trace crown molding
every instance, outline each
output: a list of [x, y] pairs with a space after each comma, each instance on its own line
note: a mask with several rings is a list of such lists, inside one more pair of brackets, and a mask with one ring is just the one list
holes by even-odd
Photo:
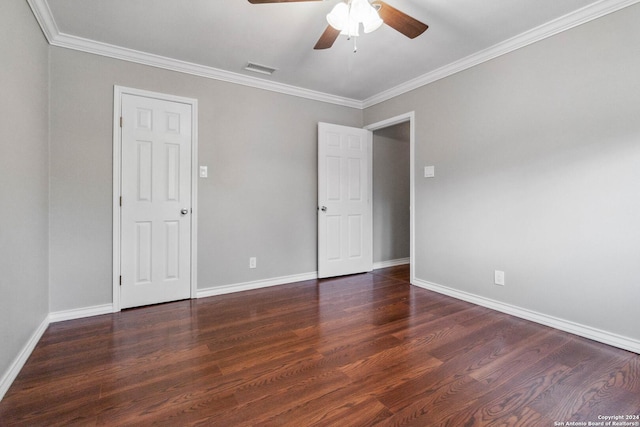
[[60, 32], [46, 0], [27, 0], [50, 45], [84, 52], [140, 64], [202, 77], [256, 88], [293, 96], [349, 107], [358, 109], [362, 109], [362, 101], [276, 82], [188, 62], [117, 46], [67, 34]]
[[379, 93], [362, 101], [363, 109], [372, 106], [454, 74], [529, 45], [575, 27], [639, 2], [640, 0], [602, 0], [596, 3], [586, 6], [571, 13], [556, 19], [478, 52], [413, 79], [392, 88]]
[[30, 7], [48, 42], [51, 44], [55, 37], [59, 34], [59, 30], [46, 0], [27, 0]]
[[488, 48], [372, 96], [364, 100], [358, 100], [307, 89], [232, 72], [121, 47], [61, 33], [58, 28], [46, 0], [27, 0], [46, 38], [51, 45], [80, 51], [192, 75], [256, 88], [357, 109], [363, 109], [385, 101], [472, 67], [611, 13], [640, 2], [640, 0], [601, 0]]
[[62, 33], [58, 34], [50, 43], [51, 45], [75, 50], [154, 67], [211, 79], [252, 87], [284, 94], [358, 109], [362, 109], [362, 102], [357, 100], [338, 96], [254, 77], [170, 58], [94, 41]]

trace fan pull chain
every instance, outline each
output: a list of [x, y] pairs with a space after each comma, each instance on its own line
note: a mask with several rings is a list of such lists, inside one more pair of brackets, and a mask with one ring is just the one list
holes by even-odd
[[[352, 27], [348, 24], [347, 23], [348, 31], [348, 38], [346, 39], [350, 40], [353, 36], [354, 44], [354, 48], [353, 52], [356, 53], [357, 51], [357, 44], [356, 39], [357, 41], [357, 35], [352, 35], [351, 32]], [[351, 18], [352, 0], [348, 0], [347, 2], [348, 8], [348, 19], [346, 19], [350, 22], [351, 21], [350, 16]]]

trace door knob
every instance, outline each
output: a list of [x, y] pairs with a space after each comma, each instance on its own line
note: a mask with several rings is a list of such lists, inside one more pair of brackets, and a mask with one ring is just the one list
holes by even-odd
[[188, 209], [183, 209], [179, 212], [183, 215], [189, 214], [187, 213], [189, 212]]
[[323, 206], [319, 209], [324, 212], [328, 211], [327, 210], [327, 207], [325, 206]]

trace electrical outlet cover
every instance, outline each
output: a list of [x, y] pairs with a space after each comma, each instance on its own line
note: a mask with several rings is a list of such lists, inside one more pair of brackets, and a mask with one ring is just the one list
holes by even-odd
[[503, 286], [505, 285], [505, 275], [504, 271], [495, 270], [494, 275], [494, 282], [496, 285]]

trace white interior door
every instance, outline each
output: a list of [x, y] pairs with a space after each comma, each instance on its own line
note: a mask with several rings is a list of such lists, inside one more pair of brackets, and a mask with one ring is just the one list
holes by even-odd
[[373, 266], [372, 257], [372, 189], [370, 163], [372, 140], [372, 131], [319, 122], [318, 133], [318, 276], [322, 278], [371, 271]]
[[176, 102], [128, 94], [122, 94], [122, 108], [121, 227], [121, 273], [120, 306], [124, 308], [189, 298], [191, 294], [191, 183], [192, 113], [190, 105]]

